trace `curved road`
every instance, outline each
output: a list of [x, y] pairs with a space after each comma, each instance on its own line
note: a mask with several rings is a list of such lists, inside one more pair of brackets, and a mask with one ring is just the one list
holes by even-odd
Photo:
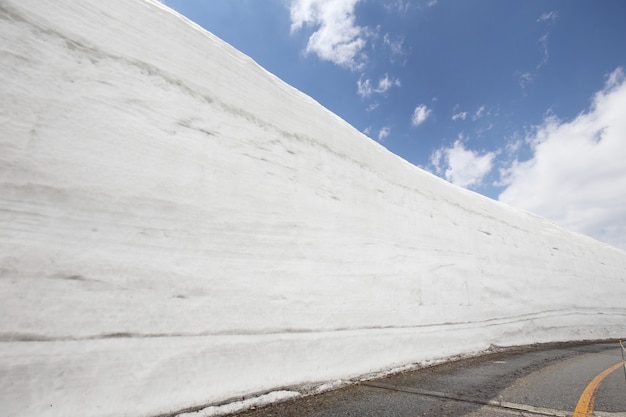
[[250, 411], [240, 415], [247, 417], [285, 417], [289, 416], [308, 417], [339, 417], [343, 416], [366, 417], [466, 416], [470, 417], [551, 416], [575, 416], [626, 417], [626, 373], [622, 361], [622, 350], [618, 342], [587, 344], [556, 344], [516, 349], [453, 362], [365, 382], [338, 390]]

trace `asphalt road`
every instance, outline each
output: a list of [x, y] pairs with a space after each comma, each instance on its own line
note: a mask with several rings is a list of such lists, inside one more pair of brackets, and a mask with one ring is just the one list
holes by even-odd
[[[593, 416], [626, 417], [626, 375], [623, 366], [615, 366], [622, 362], [622, 351], [618, 342], [587, 344], [558, 344], [521, 348], [448, 363], [366, 382], [322, 394], [311, 396], [242, 413], [240, 417], [370, 417], [463, 416], [478, 417], [543, 416], [574, 416], [576, 410], [588, 410], [575, 417], [586, 416], [593, 409]], [[607, 376], [599, 375], [606, 370]]]

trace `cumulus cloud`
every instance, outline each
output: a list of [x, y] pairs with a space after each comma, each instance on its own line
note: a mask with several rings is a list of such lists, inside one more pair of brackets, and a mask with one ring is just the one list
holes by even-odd
[[355, 7], [360, 0], [292, 0], [290, 6], [291, 28], [292, 33], [306, 26], [310, 26], [316, 28], [315, 32], [310, 36], [305, 51], [309, 53], [315, 53], [319, 58], [329, 61], [346, 68], [357, 69], [361, 67], [366, 59], [366, 55], [362, 52], [366, 44], [367, 29], [356, 25], [355, 20]]
[[516, 161], [503, 172], [502, 180], [506, 187], [499, 197], [500, 201], [541, 215], [571, 229], [591, 236], [626, 250], [626, 163], [626, 119], [624, 111], [626, 107], [626, 78], [622, 69], [618, 68], [608, 76], [604, 88], [593, 96], [591, 107], [571, 121], [561, 121], [553, 115], [548, 115], [541, 126], [537, 127], [525, 140], [532, 150], [532, 157], [524, 161]]
[[462, 140], [456, 140], [452, 147], [441, 148], [432, 153], [430, 158], [430, 162], [434, 169], [436, 174], [444, 176], [448, 181], [459, 186], [467, 188], [480, 185], [485, 177], [493, 169], [496, 152], [480, 153], [476, 151], [466, 149]]
[[411, 120], [412, 126], [416, 127], [420, 125], [426, 121], [431, 114], [431, 110], [426, 105], [422, 104], [417, 106], [414, 110]]
[[461, 120], [465, 120], [467, 118], [468, 114], [468, 112], [460, 112], [453, 115], [452, 118], [453, 121]]
[[386, 138], [390, 135], [390, 133], [391, 129], [388, 127], [385, 127], [381, 128], [378, 134], [378, 141], [382, 142]]
[[399, 79], [395, 78], [390, 78], [386, 73], [385, 76], [379, 80], [378, 88], [376, 90], [377, 93], [383, 93], [389, 90], [392, 86], [400, 87], [401, 83]]
[[357, 82], [357, 94], [362, 97], [364, 98], [370, 96], [373, 92], [373, 88], [370, 79], [365, 79], [365, 80], [361, 77]]
[[378, 86], [374, 88], [370, 79], [363, 79], [363, 75], [357, 82], [357, 94], [364, 98], [369, 96], [375, 93], [381, 94], [387, 92], [391, 88], [395, 86], [400, 87], [401, 83], [399, 79], [393, 78], [389, 78], [388, 74], [386, 74], [378, 81]]

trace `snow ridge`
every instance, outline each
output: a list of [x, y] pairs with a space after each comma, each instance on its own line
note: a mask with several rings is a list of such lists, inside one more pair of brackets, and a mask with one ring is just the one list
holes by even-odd
[[624, 335], [626, 253], [440, 180], [385, 150], [309, 97], [292, 88], [219, 39], [154, 0], [68, 1], [0, 0], [0, 93], [5, 105], [0, 107], [0, 318], [0, 404], [5, 415], [155, 416], [206, 408], [205, 415], [251, 406], [254, 395], [272, 401], [376, 374], [500, 346], [579, 339], [617, 338]]

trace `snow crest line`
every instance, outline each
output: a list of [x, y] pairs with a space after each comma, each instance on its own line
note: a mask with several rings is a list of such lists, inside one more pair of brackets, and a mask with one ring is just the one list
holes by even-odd
[[[0, 12], [15, 21], [23, 22], [41, 33], [53, 36], [65, 42], [68, 49], [101, 59], [109, 59], [116, 62], [121, 62], [134, 67], [147, 75], [160, 78], [167, 84], [179, 89], [183, 93], [195, 99], [210, 105], [216, 105], [226, 112], [249, 122], [259, 127], [272, 130], [281, 137], [295, 140], [319, 147], [331, 154], [347, 161], [378, 176], [389, 184], [430, 199], [436, 197], [416, 187], [412, 187], [406, 184], [393, 181], [381, 172], [356, 159], [334, 149], [327, 144], [319, 141], [311, 136], [296, 132], [286, 131], [271, 123], [263, 120], [242, 108], [230, 105], [206, 94], [202, 94], [179, 79], [164, 72], [157, 67], [144, 61], [113, 54], [94, 46], [89, 46], [84, 42], [71, 38], [56, 30], [44, 27], [30, 20], [15, 10], [0, 4]], [[483, 212], [472, 210], [468, 207], [455, 202], [439, 198], [441, 202], [458, 208], [466, 212], [471, 213], [522, 231], [519, 226]], [[181, 126], [200, 131], [211, 136], [216, 133], [190, 126], [189, 123], [181, 122]], [[490, 236], [490, 232], [480, 231]], [[267, 74], [275, 78], [272, 73]], [[203, 88], [197, 85], [198, 90]], [[195, 29], [202, 29], [196, 27], [192, 24]]]
[[[356, 159], [350, 157], [333, 149], [328, 145], [314, 139], [313, 137], [293, 132], [286, 131], [274, 125], [259, 118], [255, 115], [242, 109], [217, 100], [209, 95], [199, 93], [180, 79], [171, 76], [155, 66], [144, 61], [112, 54], [94, 46], [89, 46], [85, 43], [69, 37], [58, 31], [40, 25], [23, 16], [17, 11], [0, 4], [0, 17], [6, 16], [13, 20], [26, 24], [40, 33], [53, 36], [65, 42], [67, 49], [100, 59], [108, 59], [135, 67], [145, 74], [160, 78], [168, 84], [178, 89], [185, 94], [207, 104], [216, 104], [224, 111], [235, 116], [246, 120], [259, 127], [275, 131], [279, 136], [296, 140], [317, 146], [338, 157], [348, 160], [359, 167], [375, 173], [380, 174]], [[210, 135], [215, 133], [193, 128], [185, 123], [181, 123], [182, 126], [201, 131]], [[412, 191], [424, 195], [419, 189], [412, 189]], [[403, 187], [407, 187], [400, 184], [394, 184]]]
[[[137, 68], [148, 75], [160, 78], [168, 84], [178, 89], [185, 94], [207, 104], [216, 105], [226, 112], [235, 116], [246, 120], [259, 127], [272, 130], [282, 137], [292, 139], [319, 147], [335, 156], [348, 161], [359, 167], [375, 174], [389, 184], [430, 199], [434, 197], [420, 189], [406, 184], [395, 182], [377, 170], [350, 156], [332, 149], [328, 144], [321, 142], [310, 136], [281, 129], [273, 124], [265, 121], [239, 107], [230, 105], [206, 94], [199, 93], [180, 79], [171, 76], [153, 65], [143, 61], [124, 56], [114, 55], [94, 46], [89, 46], [85, 43], [69, 37], [58, 31], [44, 27], [27, 19], [18, 12], [0, 4], [0, 12], [14, 20], [25, 23], [41, 33], [54, 36], [64, 41], [68, 49], [101, 59], [106, 58], [117, 62], [121, 62]], [[472, 210], [468, 207], [445, 199], [439, 201], [463, 210], [506, 225], [506, 226], [521, 230], [521, 228], [504, 220], [485, 213]], [[201, 131], [212, 136], [215, 133], [192, 127], [185, 123], [181, 123], [181, 126]], [[273, 74], [267, 73], [274, 78]]]
[[41, 33], [55, 37], [65, 42], [68, 49], [101, 59], [105, 58], [135, 66], [143, 72], [151, 76], [156, 76], [162, 79], [169, 85], [179, 88], [183, 93], [209, 104], [213, 103], [213, 99], [208, 96], [200, 94], [185, 84], [181, 80], [170, 76], [154, 66], [146, 62], [132, 59], [128, 57], [118, 56], [106, 52], [96, 47], [89, 46], [84, 43], [69, 37], [58, 31], [49, 28], [43, 27], [21, 15], [16, 11], [0, 4], [0, 12], [13, 20], [24, 23]]

